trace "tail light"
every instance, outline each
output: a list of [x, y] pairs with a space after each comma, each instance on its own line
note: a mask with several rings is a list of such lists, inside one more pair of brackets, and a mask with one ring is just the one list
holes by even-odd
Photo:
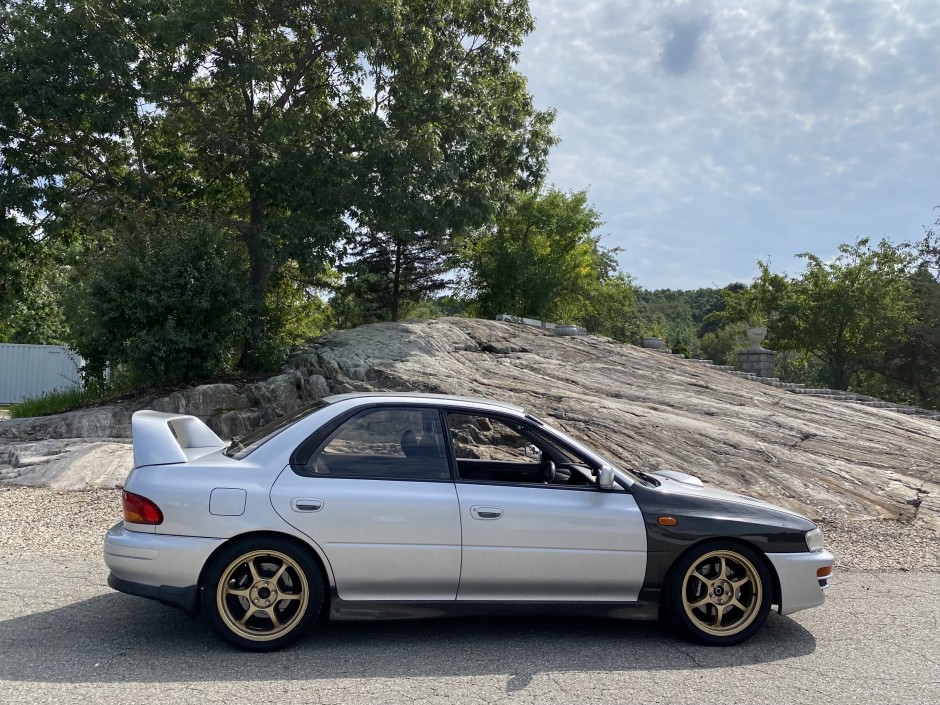
[[155, 525], [160, 525], [163, 521], [163, 514], [159, 507], [152, 501], [142, 496], [124, 490], [122, 495], [123, 513], [124, 522], [140, 524]]

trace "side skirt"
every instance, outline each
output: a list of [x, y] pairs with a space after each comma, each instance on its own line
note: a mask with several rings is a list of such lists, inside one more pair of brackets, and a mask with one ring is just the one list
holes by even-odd
[[534, 602], [439, 601], [427, 602], [348, 601], [340, 599], [334, 589], [330, 602], [330, 619], [340, 621], [363, 620], [395, 620], [479, 616], [541, 616], [594, 617], [650, 621], [658, 619], [659, 603], [647, 601], [615, 603], [574, 602], [556, 603]]

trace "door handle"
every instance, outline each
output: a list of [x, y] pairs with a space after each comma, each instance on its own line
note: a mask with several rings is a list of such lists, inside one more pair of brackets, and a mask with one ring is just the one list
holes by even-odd
[[320, 510], [323, 506], [323, 501], [318, 499], [294, 499], [289, 503], [293, 511], [300, 512], [315, 512]]
[[474, 518], [484, 520], [494, 520], [499, 518], [503, 515], [503, 510], [501, 507], [489, 506], [471, 506], [471, 514]]

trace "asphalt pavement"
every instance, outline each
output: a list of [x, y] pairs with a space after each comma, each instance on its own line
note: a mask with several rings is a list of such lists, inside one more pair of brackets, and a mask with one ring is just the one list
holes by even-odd
[[106, 570], [101, 560], [29, 554], [0, 559], [0, 703], [80, 702], [99, 703], [657, 703], [711, 705], [726, 703], [879, 703], [937, 703], [940, 699], [940, 574], [911, 572], [837, 572], [825, 606], [784, 618], [773, 613], [766, 627], [754, 639], [734, 648], [710, 648], [688, 644], [655, 623], [575, 618], [488, 618], [324, 624], [291, 649], [271, 654], [247, 654], [230, 648], [212, 634], [204, 618], [193, 619], [156, 603], [116, 593], [106, 587]]

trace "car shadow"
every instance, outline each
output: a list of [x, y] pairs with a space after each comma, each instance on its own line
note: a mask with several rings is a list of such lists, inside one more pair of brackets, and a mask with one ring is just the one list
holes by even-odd
[[703, 647], [683, 641], [655, 622], [633, 622], [596, 618], [504, 617], [322, 623], [290, 649], [268, 654], [252, 654], [233, 649], [212, 633], [205, 617], [192, 619], [173, 609], [117, 593], [102, 595], [53, 610], [0, 621], [0, 680], [46, 682], [183, 682], [216, 680], [379, 678], [508, 675], [510, 691], [524, 688], [535, 674], [543, 672], [619, 671], [718, 668], [776, 661], [809, 654], [815, 650], [815, 637], [795, 621], [772, 614], [765, 628], [745, 644], [729, 648]]

